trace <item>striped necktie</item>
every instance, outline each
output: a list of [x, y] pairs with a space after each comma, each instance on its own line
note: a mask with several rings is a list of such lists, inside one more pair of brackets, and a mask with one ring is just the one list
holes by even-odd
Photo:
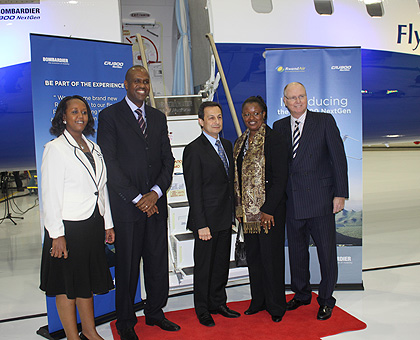
[[299, 121], [295, 121], [295, 126], [293, 134], [293, 146], [292, 157], [295, 158], [297, 149], [299, 145], [300, 136]]
[[143, 117], [142, 112], [140, 108], [139, 108], [134, 111], [137, 113], [138, 117], [138, 123], [142, 132], [143, 132], [144, 137], [147, 138], [146, 123]]
[[225, 168], [226, 173], [228, 176], [229, 172], [228, 168], [229, 170], [228, 164], [225, 153], [220, 140], [216, 140], [216, 144], [218, 151], [219, 156], [221, 159]]

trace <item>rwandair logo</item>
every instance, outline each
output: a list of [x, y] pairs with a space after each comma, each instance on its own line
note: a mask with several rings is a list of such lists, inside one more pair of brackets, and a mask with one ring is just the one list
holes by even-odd
[[305, 72], [306, 68], [305, 66], [292, 67], [288, 67], [278, 66], [277, 65], [276, 70], [278, 73], [287, 72]]

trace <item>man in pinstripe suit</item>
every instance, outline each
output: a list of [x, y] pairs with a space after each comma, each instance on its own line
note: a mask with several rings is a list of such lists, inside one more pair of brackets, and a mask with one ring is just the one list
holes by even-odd
[[318, 301], [320, 306], [316, 317], [320, 320], [330, 319], [336, 299], [332, 296], [337, 280], [338, 270], [336, 244], [335, 214], [343, 210], [348, 191], [347, 161], [342, 140], [334, 118], [330, 114], [307, 111], [307, 96], [305, 88], [301, 83], [292, 82], [285, 87], [283, 100], [291, 115], [274, 123], [273, 129], [278, 131], [284, 135], [289, 144], [289, 177], [287, 187], [287, 215], [286, 219], [291, 276], [291, 288], [295, 293], [294, 297], [287, 305], [287, 310], [293, 310], [301, 306], [311, 304], [311, 294], [309, 264], [309, 243], [311, 235], [316, 245], [321, 272]]

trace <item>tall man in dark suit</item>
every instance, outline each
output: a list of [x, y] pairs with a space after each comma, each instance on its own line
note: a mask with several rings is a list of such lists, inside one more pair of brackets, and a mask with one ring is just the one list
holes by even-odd
[[140, 66], [133, 66], [127, 71], [124, 83], [127, 93], [123, 100], [103, 110], [99, 115], [97, 140], [103, 152], [108, 171], [108, 183], [111, 207], [115, 228], [116, 239], [115, 243], [116, 253], [116, 303], [117, 321], [116, 326], [122, 340], [138, 339], [134, 329], [137, 320], [133, 305], [139, 274], [140, 259], [143, 258], [144, 279], [147, 298], [144, 310], [147, 325], [157, 325], [164, 330], [171, 331], [180, 330], [179, 326], [166, 319], [162, 310], [167, 302], [169, 286], [168, 271], [167, 220], [167, 207], [166, 192], [172, 180], [174, 161], [169, 142], [166, 118], [163, 113], [145, 104], [150, 88], [150, 78], [146, 69]]
[[304, 87], [301, 83], [292, 82], [285, 87], [283, 100], [291, 115], [274, 123], [273, 128], [283, 134], [289, 143], [289, 177], [286, 191], [288, 196], [287, 205], [287, 230], [291, 276], [291, 287], [295, 293], [294, 297], [287, 305], [287, 310], [293, 310], [303, 305], [309, 304], [311, 300], [311, 294], [309, 264], [309, 253], [308, 248], [311, 235], [316, 245], [321, 272], [318, 302], [320, 306], [317, 315], [318, 320], [325, 320], [331, 317], [332, 310], [335, 305], [335, 299], [332, 295], [337, 281], [338, 272], [336, 242], [335, 214], [343, 210], [348, 191], [347, 161], [342, 140], [334, 119], [330, 114], [307, 111], [307, 95]]
[[210, 314], [220, 314], [225, 317], [232, 318], [240, 317], [239, 313], [228, 308], [226, 304], [227, 298], [225, 289], [228, 279], [231, 242], [231, 232], [234, 221], [233, 183], [234, 166], [231, 142], [218, 136], [223, 126], [221, 105], [214, 102], [203, 102], [199, 108], [198, 119], [203, 131], [201, 135], [186, 147], [183, 154], [183, 169], [190, 208], [188, 218], [187, 227], [193, 231], [195, 241], [194, 248], [194, 300], [195, 310], [200, 323], [206, 326], [215, 326], [214, 320]]

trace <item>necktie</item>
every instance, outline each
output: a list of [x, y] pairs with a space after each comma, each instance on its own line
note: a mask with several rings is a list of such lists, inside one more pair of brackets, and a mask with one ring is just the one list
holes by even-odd
[[145, 138], [147, 138], [146, 123], [143, 117], [142, 112], [140, 108], [139, 108], [134, 111], [137, 113], [138, 117], [138, 123], [142, 131]]
[[292, 154], [293, 158], [295, 158], [297, 149], [299, 145], [300, 136], [299, 121], [295, 121], [295, 126], [293, 134], [293, 149]]
[[225, 168], [226, 173], [228, 176], [228, 164], [225, 153], [220, 140], [216, 140], [216, 144], [218, 151], [219, 156], [221, 159]]

